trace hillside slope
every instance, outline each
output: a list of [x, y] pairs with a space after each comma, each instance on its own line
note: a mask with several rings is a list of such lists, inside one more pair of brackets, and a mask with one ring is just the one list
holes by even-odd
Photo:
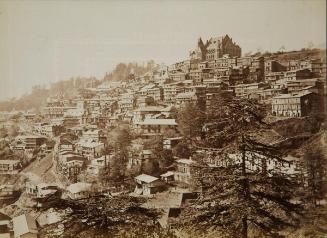
[[307, 49], [303, 50], [297, 51], [278, 53], [274, 53], [271, 57], [279, 61], [285, 61], [301, 59], [309, 58], [310, 59], [326, 59], [326, 49], [316, 49], [308, 50], [310, 49]]

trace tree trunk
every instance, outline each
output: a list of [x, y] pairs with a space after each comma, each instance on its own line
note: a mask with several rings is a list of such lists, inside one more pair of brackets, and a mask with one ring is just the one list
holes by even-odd
[[243, 215], [242, 222], [242, 238], [248, 238], [248, 226], [247, 219], [247, 215], [245, 215], [244, 217]]
[[[242, 135], [242, 143], [241, 147], [242, 151], [242, 170], [243, 186], [244, 200], [247, 200], [249, 196], [249, 190], [247, 178], [246, 169], [246, 152], [244, 140], [244, 135]], [[247, 214], [245, 213], [242, 218], [242, 236], [243, 238], [247, 238], [248, 236], [248, 227], [247, 218]]]

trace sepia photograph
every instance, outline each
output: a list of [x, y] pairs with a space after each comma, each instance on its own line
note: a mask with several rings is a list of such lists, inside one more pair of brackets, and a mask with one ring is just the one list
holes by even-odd
[[327, 200], [326, 75], [326, 0], [119, 0], [0, 0], [0, 238], [327, 238]]

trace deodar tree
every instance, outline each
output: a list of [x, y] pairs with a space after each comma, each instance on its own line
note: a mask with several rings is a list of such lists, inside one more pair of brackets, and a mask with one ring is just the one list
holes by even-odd
[[306, 175], [307, 185], [305, 191], [304, 198], [307, 202], [311, 203], [314, 207], [318, 205], [319, 201], [325, 198], [327, 192], [326, 188], [327, 162], [323, 147], [319, 146], [320, 147], [309, 148], [304, 155], [304, 164]]
[[151, 209], [144, 208], [141, 206], [144, 200], [123, 195], [116, 197], [92, 197], [85, 199], [77, 200], [59, 199], [55, 199], [44, 204], [42, 208], [45, 212], [48, 209], [56, 210], [64, 214], [60, 221], [44, 228], [41, 232], [42, 237], [51, 237], [56, 238], [63, 237], [67, 238], [76, 237], [135, 237], [142, 237], [148, 234], [156, 234], [156, 237], [170, 237], [162, 235], [168, 233], [161, 230], [155, 222], [159, 214], [159, 213]]
[[278, 149], [255, 140], [252, 136], [260, 129], [267, 129], [268, 125], [263, 122], [264, 112], [259, 104], [249, 99], [238, 99], [230, 97], [218, 97], [213, 105], [207, 112], [207, 120], [205, 126], [205, 137], [202, 145], [204, 150], [215, 155], [215, 159], [219, 160], [223, 166], [215, 167], [209, 167], [204, 164], [198, 166], [195, 176], [197, 183], [204, 189], [201, 197], [188, 209], [184, 213], [185, 225], [193, 224], [204, 231], [211, 227], [226, 232], [232, 237], [240, 237], [247, 238], [253, 233], [262, 237], [267, 236], [280, 237], [279, 231], [285, 227], [298, 225], [301, 207], [291, 202], [295, 185], [289, 175], [281, 172], [280, 167], [287, 162], [282, 159], [282, 155]]
[[198, 138], [201, 137], [202, 133], [202, 127], [204, 123], [205, 119], [205, 113], [201, 110], [199, 108], [196, 104], [192, 103], [185, 103], [179, 111], [177, 116], [178, 128], [181, 133], [186, 140], [193, 140]]
[[111, 151], [113, 152], [113, 155], [109, 161], [106, 165], [100, 172], [99, 178], [101, 182], [106, 184], [110, 183], [113, 185], [120, 185], [124, 184], [124, 181], [126, 177], [126, 167], [128, 159], [128, 148], [130, 145], [132, 136], [129, 128], [116, 128], [108, 134], [108, 145], [106, 152]]

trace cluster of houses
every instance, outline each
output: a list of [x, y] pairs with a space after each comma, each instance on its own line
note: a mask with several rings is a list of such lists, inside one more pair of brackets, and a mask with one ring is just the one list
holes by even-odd
[[[53, 151], [53, 162], [57, 173], [65, 177], [70, 184], [63, 189], [54, 184], [27, 182], [25, 193], [40, 199], [57, 194], [59, 190], [64, 190], [63, 196], [70, 199], [83, 199], [98, 191], [90, 183], [80, 181], [79, 177], [83, 172], [88, 176], [99, 176], [102, 169], [110, 165], [115, 152], [107, 153], [107, 137], [105, 130], [115, 128], [123, 123], [128, 124], [134, 134], [140, 138], [150, 140], [161, 135], [163, 142], [163, 149], [171, 150], [182, 140], [177, 128], [176, 111], [186, 103], [190, 102], [205, 110], [222, 91], [240, 98], [253, 98], [271, 106], [271, 115], [280, 117], [303, 117], [319, 111], [324, 97], [324, 78], [326, 74], [326, 62], [319, 59], [300, 59], [281, 62], [272, 57], [241, 57], [241, 48], [227, 35], [222, 37], [213, 37], [206, 41], [199, 39], [195, 50], [190, 51], [189, 59], [167, 66], [159, 65], [153, 70], [143, 75], [135, 75], [131, 71], [128, 81], [107, 81], [95, 87], [81, 89], [75, 98], [68, 99], [61, 95], [50, 97], [42, 109], [43, 122], [34, 122], [38, 114], [26, 113], [22, 115], [31, 126], [29, 134], [19, 135], [10, 144], [10, 149], [17, 152], [32, 153], [38, 148], [45, 153]], [[175, 158], [175, 167], [155, 177], [141, 172], [135, 178], [135, 188], [132, 194], [138, 196], [148, 196], [165, 191], [177, 184], [184, 188], [191, 186], [198, 163], [190, 158]], [[267, 171], [278, 170], [296, 176], [298, 172], [295, 159], [279, 162], [271, 161], [259, 155], [248, 155], [250, 159], [246, 166], [249, 171], [263, 170]], [[242, 155], [236, 154], [223, 155], [210, 151], [199, 151], [208, 167], [223, 167], [239, 163]], [[15, 230], [15, 237], [36, 237], [35, 221], [25, 214], [13, 219], [13, 227], [18, 224], [27, 224]], [[156, 157], [152, 150], [143, 148], [136, 153], [129, 153], [127, 169], [139, 168]], [[0, 174], [17, 174], [22, 166], [20, 160], [0, 160]], [[169, 211], [173, 213], [173, 207]]]
[[94, 127], [85, 127], [82, 129], [76, 126], [75, 126], [68, 132], [63, 134], [59, 137], [58, 142], [58, 147], [56, 150], [55, 159], [57, 162], [57, 171], [71, 181], [76, 181], [79, 174], [83, 171], [87, 171], [89, 175], [93, 175], [95, 176], [99, 174], [101, 168], [103, 168], [108, 165], [111, 157], [112, 156], [104, 153], [106, 142], [106, 138], [102, 130], [98, 129]]
[[[221, 37], [214, 37], [204, 42], [200, 37], [195, 50], [190, 51], [189, 59], [167, 66], [160, 65], [153, 70], [141, 76], [130, 73], [129, 80], [119, 82], [107, 81], [95, 87], [81, 89], [77, 97], [68, 100], [62, 96], [53, 97], [49, 98], [42, 111], [42, 115], [46, 118], [46, 122], [34, 124], [33, 131], [40, 136], [54, 137], [60, 135], [56, 152], [57, 170], [72, 182], [78, 182], [78, 175], [83, 171], [96, 176], [100, 173], [101, 168], [108, 166], [113, 155], [104, 154], [107, 139], [103, 133], [104, 129], [117, 127], [121, 122], [128, 124], [134, 133], [145, 139], [150, 139], [159, 135], [163, 137], [165, 149], [171, 149], [178, 142], [179, 134], [177, 128], [176, 111], [187, 102], [192, 102], [205, 110], [222, 91], [241, 98], [254, 98], [271, 106], [271, 116], [294, 117], [303, 117], [319, 111], [322, 104], [325, 84], [322, 79], [326, 74], [326, 63], [320, 59], [304, 59], [280, 61], [272, 57], [241, 57], [241, 48], [228, 35]], [[151, 159], [151, 151], [144, 150], [138, 154], [129, 156], [128, 167], [139, 166]], [[14, 148], [34, 148], [42, 143], [42, 138], [30, 138], [22, 143], [16, 143]], [[174, 180], [189, 180], [187, 176], [178, 170], [174, 174]], [[25, 116], [28, 121], [33, 118], [33, 113]]]
[[[68, 99], [61, 95], [48, 98], [46, 104], [42, 109], [43, 121], [36, 123], [32, 120], [39, 115], [32, 113], [23, 114], [26, 120], [32, 123], [30, 135], [17, 136], [10, 146], [13, 151], [31, 152], [39, 147], [48, 152], [55, 149], [55, 157], [57, 171], [73, 182], [77, 182], [78, 175], [84, 170], [91, 175], [98, 175], [101, 169], [109, 164], [112, 156], [104, 153], [107, 139], [103, 130], [116, 127], [122, 122], [127, 123], [135, 134], [145, 139], [150, 139], [157, 136], [163, 136], [165, 149], [171, 149], [179, 140], [179, 134], [177, 128], [176, 113], [181, 106], [187, 102], [193, 102], [205, 110], [222, 91], [241, 98], [254, 98], [264, 103], [271, 105], [271, 115], [287, 117], [303, 117], [320, 110], [323, 105], [324, 89], [325, 85], [323, 79], [326, 75], [326, 65], [323, 59], [304, 59], [279, 61], [273, 57], [241, 57], [241, 49], [228, 35], [220, 37], [213, 37], [206, 41], [199, 39], [195, 49], [190, 51], [188, 59], [168, 66], [160, 65], [143, 75], [135, 75], [131, 70], [128, 81], [107, 81], [95, 87], [81, 89], [75, 98]], [[19, 160], [0, 160], [0, 173], [17, 173], [21, 165]], [[136, 155], [130, 155], [128, 166], [132, 167], [143, 163], [151, 157], [151, 152], [144, 150]], [[56, 149], [55, 142], [50, 140], [59, 137]], [[175, 175], [177, 179], [184, 176]]]
[[53, 224], [59, 221], [60, 219], [58, 214], [54, 212], [44, 215], [39, 215], [25, 212], [19, 215], [17, 215], [12, 218], [4, 213], [0, 213], [0, 238], [13, 238], [11, 237], [19, 238], [39, 238], [41, 231], [42, 227], [49, 224]]
[[19, 155], [24, 155], [29, 159], [26, 161], [22, 161], [14, 156], [9, 159], [0, 159], [0, 174], [15, 174], [19, 173], [21, 169], [25, 166], [27, 162], [32, 160], [37, 157], [34, 151], [38, 151], [38, 157], [42, 157], [49, 153], [53, 150], [54, 146], [54, 142], [50, 140], [45, 136], [28, 133], [30, 134], [16, 136], [11, 142], [10, 140], [9, 146], [10, 150], [14, 152]]
[[[102, 129], [115, 127], [122, 121], [128, 123], [133, 132], [144, 138], [150, 139], [155, 136], [169, 134], [178, 137], [176, 114], [176, 110], [187, 102], [192, 102], [204, 109], [210, 105], [217, 95], [223, 91], [241, 98], [254, 98], [264, 103], [271, 105], [271, 112], [272, 116], [293, 117], [303, 117], [318, 111], [323, 107], [324, 85], [323, 79], [326, 75], [326, 64], [324, 59], [315, 59], [279, 60], [275, 57], [263, 57], [241, 56], [241, 48], [226, 34], [220, 37], [213, 37], [204, 42], [200, 37], [194, 50], [189, 51], [189, 58], [168, 66], [160, 65], [143, 75], [135, 75], [131, 70], [128, 81], [106, 81], [96, 87], [83, 88], [75, 98], [69, 99], [62, 96], [49, 97], [41, 113], [47, 120], [33, 124], [31, 135], [18, 136], [10, 145], [13, 151], [32, 151], [41, 146], [46, 151], [53, 150], [54, 143], [49, 143], [47, 138], [54, 138], [60, 135], [59, 146], [57, 152], [58, 169], [66, 176], [75, 180], [80, 171], [85, 168], [91, 173], [95, 174], [99, 173], [99, 168], [106, 165], [110, 158], [103, 158], [103, 152], [106, 139], [103, 135]], [[17, 173], [20, 163], [14, 160], [9, 161], [1, 160], [0, 165], [0, 173]], [[32, 120], [39, 115], [32, 113], [22, 114], [28, 122]], [[74, 135], [74, 139], [61, 136], [64, 131]]]
[[186, 102], [193, 102], [204, 107], [209, 105], [213, 98], [223, 90], [229, 92], [237, 97], [250, 98], [255, 98], [265, 103], [272, 105], [272, 114], [277, 116], [298, 117], [305, 116], [318, 109], [313, 105], [318, 105], [324, 90], [324, 78], [326, 74], [326, 63], [324, 59], [317, 59], [279, 60], [274, 56], [266, 57], [241, 57], [241, 49], [228, 35], [221, 37], [214, 37], [204, 42], [199, 38], [196, 49], [190, 52], [189, 59], [167, 66], [159, 65], [152, 71], [140, 76], [130, 72], [129, 82], [105, 82], [94, 88], [84, 88], [76, 99], [69, 100], [62, 98], [49, 98], [47, 104], [43, 109], [43, 114], [48, 118], [52, 119], [50, 123], [40, 125], [39, 130], [41, 134], [52, 135], [60, 124], [69, 127], [87, 123], [102, 123], [106, 126], [113, 126], [121, 119], [130, 122], [137, 128], [152, 128], [156, 129], [168, 126], [174, 127], [175, 123], [171, 119], [166, 113], [169, 106], [179, 107]]

